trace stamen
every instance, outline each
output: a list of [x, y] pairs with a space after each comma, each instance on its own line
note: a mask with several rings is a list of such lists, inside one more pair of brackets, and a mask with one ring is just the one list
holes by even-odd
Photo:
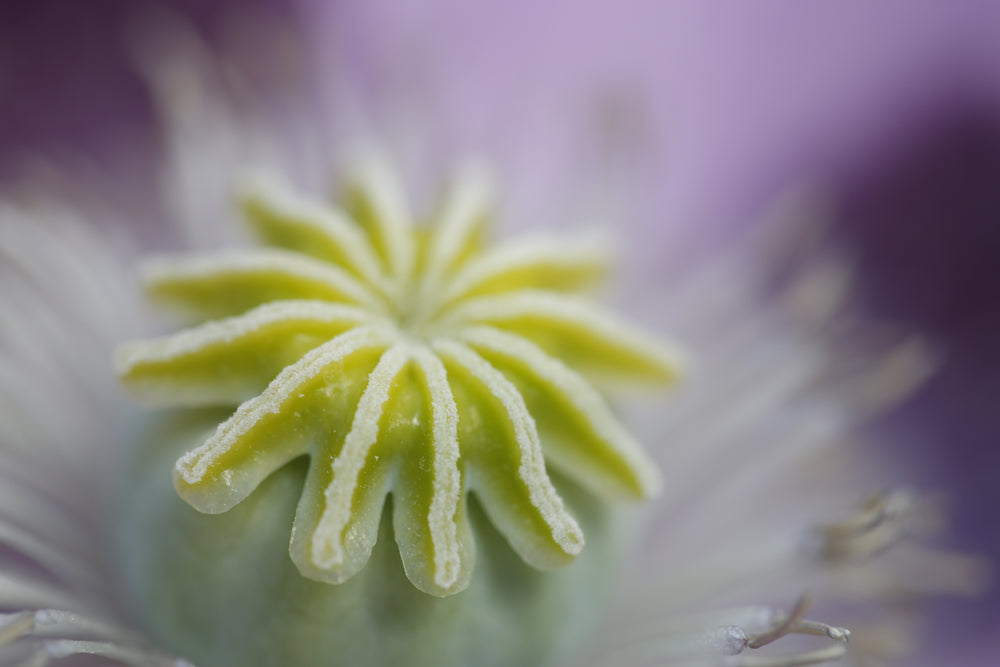
[[787, 656], [762, 658], [751, 656], [743, 657], [735, 664], [739, 667], [800, 667], [810, 665], [824, 664], [838, 660], [846, 654], [846, 647], [841, 644], [833, 644], [817, 650]]
[[851, 570], [855, 585], [868, 592], [894, 596], [933, 595], [979, 595], [989, 586], [990, 567], [982, 558], [958, 554], [923, 544], [914, 539], [935, 530], [941, 519], [932, 504], [920, 503], [906, 492], [896, 491], [889, 494], [877, 494], [868, 499], [853, 516], [815, 528], [813, 534], [819, 541], [814, 547], [817, 557], [830, 566], [867, 565], [863, 571]]
[[51, 544], [0, 516], [0, 543], [4, 548], [16, 551], [61, 577], [65, 582], [80, 585], [91, 583], [97, 575], [84, 562], [62, 552]]
[[770, 630], [748, 639], [747, 643], [747, 647], [754, 649], [760, 648], [769, 644], [794, 631], [794, 629], [804, 617], [805, 613], [811, 605], [811, 601], [806, 596], [802, 596], [786, 619]]
[[831, 322], [848, 298], [854, 277], [852, 268], [846, 260], [828, 256], [807, 270], [805, 274], [793, 280], [784, 298], [789, 311], [805, 323], [817, 328]]
[[904, 401], [914, 394], [941, 365], [941, 355], [931, 344], [919, 337], [912, 336], [887, 349], [879, 350], [878, 358], [871, 360], [862, 371], [848, 381], [848, 394], [855, 408], [867, 414], [879, 414]]
[[814, 530], [820, 541], [818, 549], [820, 557], [829, 563], [840, 563], [871, 558], [887, 550], [908, 534], [908, 526], [912, 521], [913, 499], [905, 492], [897, 491], [890, 494], [877, 494], [870, 497], [860, 508], [856, 514], [839, 521], [820, 526]]
[[72, 607], [74, 603], [74, 597], [72, 593], [61, 588], [57, 588], [52, 582], [40, 582], [31, 577], [26, 577], [19, 573], [11, 572], [0, 572], [0, 604], [5, 608], [9, 608]]
[[[819, 664], [836, 660], [845, 654], [850, 632], [846, 629], [807, 619], [805, 615], [811, 605], [811, 598], [803, 595], [788, 614], [770, 608], [752, 607], [685, 616], [662, 620], [655, 632], [643, 632], [642, 636], [629, 639], [599, 657], [595, 664], [611, 666], [629, 662], [661, 665], [749, 667], [790, 667]], [[820, 636], [832, 640], [832, 644], [815, 649], [775, 656], [747, 655], [747, 649], [758, 650], [792, 634]]]
[[32, 632], [35, 627], [35, 615], [31, 612], [20, 612], [22, 613], [0, 615], [0, 648], [8, 645], [15, 640]]
[[191, 663], [185, 660], [152, 655], [142, 650], [103, 641], [87, 641], [62, 639], [58, 640], [46, 641], [43, 646], [44, 653], [52, 658], [59, 659], [77, 655], [91, 655], [108, 658], [133, 667], [194, 667]]
[[[18, 662], [21, 667], [42, 667], [56, 660], [76, 655], [93, 655], [109, 658], [119, 663], [141, 667], [192, 667], [190, 662], [149, 652], [139, 647], [134, 638], [126, 631], [112, 624], [61, 609], [41, 609], [10, 614], [0, 614], [0, 649], [6, 649], [16, 642], [28, 657]], [[4, 657], [10, 658], [5, 650]]]
[[849, 640], [850, 632], [843, 628], [805, 619], [805, 615], [813, 603], [809, 595], [802, 595], [788, 615], [780, 614], [776, 615], [776, 626], [762, 633], [747, 638], [746, 647], [752, 649], [759, 649], [791, 634], [801, 634], [825, 636], [837, 643], [814, 650], [783, 656], [766, 657], [752, 656], [741, 657], [737, 664], [741, 667], [797, 667], [803, 665], [821, 664], [839, 659], [846, 653], [846, 644]]

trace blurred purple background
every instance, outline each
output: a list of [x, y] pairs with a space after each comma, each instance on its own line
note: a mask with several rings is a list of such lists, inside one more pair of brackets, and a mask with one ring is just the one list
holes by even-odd
[[[166, 10], [188, 19], [209, 42], [222, 38], [231, 15], [250, 6], [297, 23], [318, 78], [335, 71], [388, 116], [402, 107], [418, 126], [432, 128], [442, 156], [474, 149], [486, 151], [510, 172], [519, 172], [530, 198], [543, 199], [559, 188], [559, 174], [593, 167], [592, 180], [621, 178], [643, 239], [655, 238], [667, 225], [685, 225], [707, 239], [722, 239], [753, 222], [790, 187], [820, 184], [834, 195], [838, 234], [858, 260], [863, 306], [872, 315], [920, 329], [946, 352], [947, 364], [912, 402], [880, 423], [904, 451], [926, 488], [957, 490], [953, 512], [958, 546], [1000, 557], [1000, 524], [991, 514], [1000, 501], [1000, 416], [995, 405], [1000, 383], [1000, 3], [895, 1], [824, 3], [767, 2], [718, 4], [697, 2], [555, 3], [382, 2], [138, 0], [92, 0], [86, 3], [8, 0], [0, 5], [0, 179], [12, 180], [40, 158], [71, 163], [86, 162], [110, 169], [156, 155], [157, 136], [151, 99], [130, 64], [129, 30], [145, 12]], [[984, 647], [1000, 621], [996, 593], [976, 603], [943, 603], [936, 621], [942, 627], [941, 656], [926, 664], [955, 664], [955, 646]], [[663, 249], [644, 241], [635, 246], [652, 262]]]
[[[881, 424], [901, 453], [910, 459], [925, 488], [948, 490], [954, 543], [966, 551], [988, 554], [1000, 563], [1000, 525], [994, 509], [1000, 505], [1000, 415], [995, 404], [1000, 393], [1000, 118], [1000, 105], [974, 94], [950, 98], [910, 132], [897, 149], [875, 157], [840, 178], [840, 231], [843, 237], [857, 252], [865, 306], [877, 316], [908, 325], [928, 336], [945, 354], [943, 368], [905, 405]], [[928, 664], [955, 664], [948, 651], [956, 644], [982, 647], [981, 661], [961, 664], [994, 664], [996, 658], [987, 646], [1000, 624], [1000, 594], [995, 588], [986, 598], [971, 603], [967, 600], [940, 602], [933, 622], [946, 641], [927, 643], [934, 656]]]
[[63, 160], [88, 160], [100, 165], [105, 160], [130, 160], [155, 146], [153, 102], [135, 66], [135, 37], [142, 22], [159, 19], [181, 19], [204, 39], [214, 43], [224, 40], [235, 16], [250, 11], [287, 19], [294, 3], [284, 0], [92, 0], [82, 3], [53, 0], [7, 0], [0, 4], [0, 177], [9, 179], [24, 169], [24, 163], [42, 156]]

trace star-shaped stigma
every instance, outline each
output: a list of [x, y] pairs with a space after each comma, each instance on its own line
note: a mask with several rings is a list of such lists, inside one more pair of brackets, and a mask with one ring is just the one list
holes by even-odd
[[440, 596], [458, 592], [469, 584], [475, 553], [466, 511], [467, 493], [475, 493], [486, 514], [525, 562], [542, 569], [569, 563], [583, 548], [584, 535], [549, 479], [547, 463], [602, 497], [645, 498], [656, 490], [659, 474], [590, 383], [595, 379], [667, 382], [674, 380], [678, 361], [670, 349], [572, 293], [600, 278], [607, 265], [607, 249], [596, 240], [535, 237], [484, 250], [480, 245], [492, 207], [492, 188], [480, 169], [462, 169], [448, 186], [432, 225], [414, 225], [396, 177], [384, 163], [371, 159], [352, 168], [341, 208], [301, 199], [270, 181], [257, 180], [242, 196], [243, 212], [267, 248], [155, 259], [145, 267], [144, 280], [152, 296], [210, 321], [163, 338], [125, 344], [117, 351], [116, 367], [125, 384], [142, 399], [161, 406], [240, 405], [206, 442], [179, 458], [174, 474], [177, 492], [198, 511], [223, 513], [247, 497], [269, 475], [293, 459], [308, 454], [311, 462], [291, 532], [290, 554], [304, 576], [332, 583], [343, 582], [363, 568], [374, 546], [386, 497], [392, 495], [393, 529], [407, 576], [419, 590]]

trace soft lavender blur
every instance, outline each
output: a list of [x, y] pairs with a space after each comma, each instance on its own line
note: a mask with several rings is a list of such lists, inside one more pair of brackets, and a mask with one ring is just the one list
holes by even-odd
[[[1000, 264], [1000, 4], [990, 2], [846, 1], [834, 3], [560, 2], [363, 1], [256, 0], [271, 10], [302, 12], [303, 47], [309, 50], [334, 114], [344, 85], [362, 97], [375, 125], [390, 134], [421, 133], [438, 158], [479, 150], [491, 156], [519, 193], [509, 212], [516, 218], [581, 188], [625, 199], [638, 266], [652, 267], [670, 251], [652, 241], [677, 225], [713, 244], [741, 231], [791, 187], [821, 185], [832, 193], [842, 237], [858, 258], [865, 305], [872, 317], [887, 318], [926, 332], [948, 354], [945, 368], [908, 406], [881, 425], [900, 445], [924, 486], [953, 492], [958, 544], [1000, 558], [1000, 528], [990, 515], [998, 497], [1000, 420], [990, 400], [1000, 393], [1000, 315], [995, 268]], [[127, 32], [136, 14], [163, 7], [189, 19], [210, 38], [243, 2], [96, 0], [86, 3], [37, 1], [0, 4], [0, 176], [10, 178], [39, 155], [100, 163], [155, 154], [156, 136], [150, 99], [128, 63]], [[928, 664], [956, 663], [956, 646], [981, 647], [1000, 621], [996, 594], [974, 605], [945, 604], [938, 616], [940, 657]]]
[[[565, 171], [580, 170], [580, 160], [616, 147], [645, 162], [648, 225], [685, 224], [716, 230], [741, 222], [768, 205], [791, 181], [822, 178], [832, 169], [890, 148], [931, 99], [961, 85], [1000, 91], [1000, 44], [996, 39], [1000, 10], [994, 3], [948, 3], [911, 1], [812, 3], [771, 2], [735, 3], [675, 2], [472, 3], [449, 0], [425, 2], [305, 2], [320, 19], [308, 23], [329, 64], [347, 59], [364, 80], [370, 97], [408, 104], [409, 116], [430, 118], [460, 150], [482, 147], [492, 155], [507, 156], [540, 177], [539, 190], [553, 177], [545, 168], [554, 163]], [[524, 166], [523, 155], [532, 154], [532, 166]]]

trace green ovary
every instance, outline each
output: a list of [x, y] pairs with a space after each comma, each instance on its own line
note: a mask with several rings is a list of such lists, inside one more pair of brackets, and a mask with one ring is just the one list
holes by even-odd
[[246, 500], [220, 516], [200, 514], [178, 498], [169, 480], [177, 455], [201, 442], [225, 416], [216, 411], [172, 413], [148, 430], [127, 469], [118, 539], [129, 601], [152, 634], [170, 648], [202, 667], [294, 665], [298, 667], [353, 666], [463, 667], [472, 664], [497, 667], [547, 665], [565, 658], [592, 628], [596, 611], [602, 608], [620, 542], [611, 535], [612, 517], [606, 506], [562, 478], [555, 479], [562, 497], [572, 506], [588, 537], [588, 547], [575, 562], [556, 571], [543, 572], [526, 565], [487, 519], [473, 493], [468, 504], [469, 522], [474, 536], [476, 564], [469, 587], [444, 599], [422, 593], [406, 579], [393, 533], [391, 496], [383, 513], [376, 546], [364, 570], [337, 586], [303, 577], [288, 556], [288, 532], [308, 469], [303, 456], [271, 475]]

